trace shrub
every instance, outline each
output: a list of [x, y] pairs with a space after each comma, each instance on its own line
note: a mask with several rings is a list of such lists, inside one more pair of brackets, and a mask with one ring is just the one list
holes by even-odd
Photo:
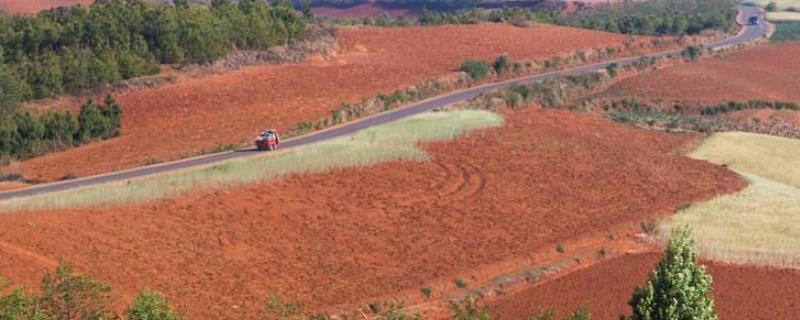
[[430, 287], [425, 287], [421, 289], [421, 291], [424, 297], [429, 298], [432, 296], [432, 288]]
[[296, 320], [305, 319], [308, 315], [303, 305], [296, 301], [285, 299], [282, 295], [273, 293], [273, 294], [268, 295], [265, 308], [263, 314], [265, 319]]
[[488, 75], [490, 67], [486, 61], [478, 60], [468, 60], [462, 64], [459, 70], [466, 73], [475, 81], [480, 81]]
[[494, 61], [493, 66], [494, 70], [499, 74], [501, 74], [505, 73], [509, 70], [510, 64], [509, 58], [505, 55], [501, 55]]
[[713, 306], [713, 300], [710, 295], [712, 279], [705, 272], [705, 267], [696, 265], [697, 256], [689, 227], [680, 227], [673, 230], [664, 257], [653, 272], [646, 286], [636, 289], [629, 303], [633, 310], [632, 320], [659, 319], [681, 319], [714, 320], [718, 318]]
[[562, 254], [566, 252], [566, 248], [564, 244], [562, 242], [558, 242], [556, 246], [556, 250], [558, 253], [562, 253]]
[[491, 320], [491, 317], [489, 313], [489, 309], [486, 307], [478, 304], [478, 302], [471, 298], [467, 298], [463, 305], [459, 305], [454, 303], [451, 307], [454, 313], [452, 319], [455, 320]]
[[127, 310], [127, 320], [178, 320], [181, 318], [176, 315], [172, 308], [164, 296], [157, 292], [147, 289], [145, 289], [136, 296], [132, 305], [129, 306]]
[[455, 285], [459, 288], [461, 289], [465, 289], [467, 286], [465, 282], [462, 279], [458, 278], [454, 280]]
[[698, 46], [687, 46], [683, 51], [683, 56], [691, 60], [695, 60], [698, 58], [702, 55], [702, 48]]
[[612, 63], [606, 67], [607, 72], [610, 77], [613, 78], [617, 77], [619, 74], [620, 68], [619, 64], [615, 63]]
[[765, 10], [769, 12], [774, 12], [778, 10], [777, 3], [773, 2], [770, 2], [766, 5]]
[[384, 302], [384, 307], [382, 312], [378, 312], [379, 317], [376, 319], [391, 320], [420, 320], [420, 314], [414, 314], [410, 315], [402, 311], [404, 307], [403, 301], [395, 300], [394, 301]]

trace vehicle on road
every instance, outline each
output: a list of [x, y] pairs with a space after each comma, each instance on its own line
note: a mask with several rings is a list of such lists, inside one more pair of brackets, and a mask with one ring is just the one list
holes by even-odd
[[751, 25], [757, 25], [761, 22], [760, 21], [759, 17], [755, 16], [751, 16], [748, 20], [748, 24]]
[[275, 150], [280, 143], [280, 137], [276, 129], [269, 129], [262, 132], [255, 140], [255, 144], [258, 150]]

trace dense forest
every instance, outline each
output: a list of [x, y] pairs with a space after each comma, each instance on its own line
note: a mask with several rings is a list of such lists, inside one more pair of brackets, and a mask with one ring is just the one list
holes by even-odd
[[[448, 2], [444, 2], [444, 8], [423, 7], [422, 13], [414, 19], [402, 17], [398, 18], [383, 15], [374, 20], [368, 18], [342, 22], [374, 24], [381, 26], [464, 24], [483, 22], [518, 22], [522, 20], [592, 29], [617, 33], [644, 35], [672, 35], [695, 34], [708, 29], [731, 30], [735, 25], [735, 0], [650, 0], [646, 1], [630, 1], [614, 4], [601, 4], [577, 13], [565, 12], [546, 6], [537, 9], [521, 8], [504, 8], [493, 10], [475, 9], [449, 9]], [[398, 1], [392, 5], [398, 6], [402, 3], [417, 5], [426, 1], [407, 0], [409, 1]]]
[[222, 57], [234, 48], [261, 49], [287, 43], [304, 31], [304, 19], [296, 14], [289, 2], [282, 2], [272, 5], [262, 0], [212, 0], [210, 6], [190, 6], [187, 0], [177, 0], [174, 5], [151, 5], [139, 0], [108, 0], [88, 7], [80, 6], [53, 9], [31, 16], [0, 14], [0, 112], [0, 116], [8, 114], [21, 101], [37, 98], [53, 97], [63, 93], [95, 87], [120, 80], [157, 73], [159, 63], [203, 63]]
[[733, 0], [648, 0], [650, 1], [633, 2], [627, 1], [620, 4], [611, 4], [598, 6], [586, 12], [573, 15], [568, 15], [559, 20], [563, 24], [598, 30], [620, 33], [648, 35], [666, 35], [695, 34], [707, 29], [731, 30], [736, 24], [735, 17], [735, 7], [739, 1]]

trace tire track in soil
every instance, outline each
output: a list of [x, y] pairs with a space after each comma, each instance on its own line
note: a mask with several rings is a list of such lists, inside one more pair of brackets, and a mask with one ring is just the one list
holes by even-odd
[[451, 203], [460, 201], [480, 193], [484, 188], [486, 184], [486, 179], [485, 175], [478, 167], [468, 164], [463, 163], [455, 164], [434, 160], [433, 162], [445, 172], [445, 178], [443, 183], [438, 186], [439, 191], [429, 196], [419, 197], [415, 199], [403, 201], [398, 206], [411, 207], [426, 203]]
[[0, 250], [8, 252], [24, 258], [30, 261], [38, 263], [43, 265], [47, 267], [54, 268], [58, 265], [58, 262], [45, 256], [39, 254], [16, 245], [1, 241], [0, 242]]

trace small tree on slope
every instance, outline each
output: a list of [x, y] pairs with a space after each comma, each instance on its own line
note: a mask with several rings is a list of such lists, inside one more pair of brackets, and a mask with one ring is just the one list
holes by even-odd
[[713, 306], [713, 300], [710, 295], [712, 278], [705, 273], [705, 267], [696, 265], [697, 255], [691, 235], [691, 229], [687, 226], [677, 228], [673, 231], [664, 257], [652, 274], [648, 283], [645, 287], [636, 289], [629, 303], [633, 310], [632, 320], [717, 320], [718, 316]]

